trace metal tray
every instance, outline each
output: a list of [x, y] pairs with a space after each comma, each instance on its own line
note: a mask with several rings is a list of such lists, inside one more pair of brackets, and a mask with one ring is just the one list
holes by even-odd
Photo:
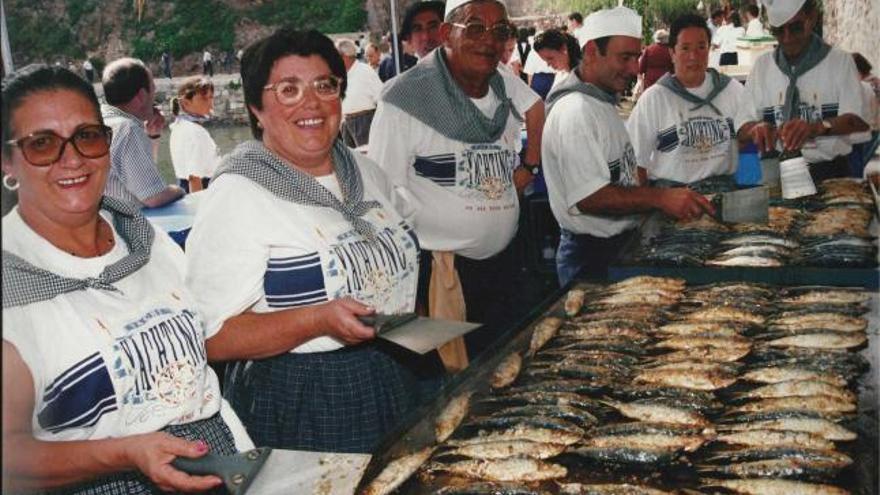
[[[466, 370], [445, 386], [435, 401], [415, 412], [399, 430], [389, 435], [387, 439], [373, 454], [372, 460], [365, 470], [361, 486], [373, 479], [391, 460], [435, 444], [434, 423], [451, 398], [466, 392], [485, 393], [488, 388], [488, 378], [500, 362], [512, 352], [522, 352], [528, 348], [533, 328], [544, 316], [564, 316], [564, 296], [571, 287], [587, 285], [583, 282], [575, 281], [556, 292], [535, 308], [522, 322], [502, 336]], [[859, 434], [859, 439], [849, 445], [844, 445], [840, 448], [852, 456], [856, 462], [840, 474], [836, 484], [849, 490], [854, 495], [877, 495], [880, 491], [878, 476], [878, 440], [878, 386], [880, 382], [880, 313], [880, 295], [874, 294], [870, 303], [870, 312], [865, 316], [869, 321], [869, 344], [861, 353], [870, 361], [871, 367], [870, 371], [861, 376], [858, 383], [859, 402], [857, 419], [853, 426]], [[433, 489], [424, 486], [416, 480], [410, 479], [395, 492], [406, 495], [433, 493]], [[668, 488], [675, 488], [676, 473], [657, 481]], [[591, 471], [590, 478], [601, 478], [603, 475]], [[616, 474], [608, 480], [618, 478]]]
[[[797, 285], [829, 285], [847, 287], [862, 287], [875, 290], [880, 288], [880, 268], [830, 268], [793, 265], [778, 267], [720, 267], [698, 266], [661, 266], [647, 264], [635, 258], [636, 253], [640, 248], [649, 244], [651, 240], [658, 235], [664, 222], [664, 216], [656, 213], [647, 217], [641, 226], [638, 233], [624, 248], [621, 256], [609, 269], [609, 280], [616, 281], [638, 275], [648, 275], [683, 278], [691, 285], [730, 281], [754, 282], [788, 286]], [[872, 230], [876, 232], [876, 218]]]

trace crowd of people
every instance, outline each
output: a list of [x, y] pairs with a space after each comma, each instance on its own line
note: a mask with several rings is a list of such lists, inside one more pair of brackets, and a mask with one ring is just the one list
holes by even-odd
[[[221, 485], [218, 477], [185, 474], [171, 466], [174, 458], [241, 451], [257, 446], [330, 452], [370, 452], [421, 404], [434, 398], [449, 374], [461, 370], [529, 309], [510, 307], [519, 288], [512, 248], [524, 191], [542, 174], [561, 236], [556, 262], [560, 285], [581, 277], [604, 277], [643, 213], [654, 210], [681, 220], [714, 213], [713, 205], [687, 185], [707, 177], [733, 173], [739, 146], [801, 151], [815, 180], [847, 175], [854, 134], [870, 131], [866, 104], [874, 90], [863, 91], [854, 58], [815, 35], [818, 16], [815, 0], [776, 0], [766, 11], [778, 48], [757, 59], [745, 85], [709, 67], [715, 21], [693, 14], [681, 15], [656, 42], [666, 49], [672, 66], [645, 89], [626, 122], [619, 115], [619, 100], [642, 71], [642, 17], [624, 6], [569, 16], [566, 26], [520, 37], [501, 0], [450, 0], [415, 3], [404, 18], [399, 64], [380, 59], [380, 46], [332, 39], [314, 30], [280, 29], [246, 47], [241, 56], [242, 85], [252, 137], [222, 158], [203, 123], [212, 114], [214, 89], [209, 76], [191, 76], [176, 89], [170, 142], [177, 184], [164, 184], [155, 165], [155, 150], [166, 121], [154, 105], [155, 77], [143, 62], [128, 57], [109, 63], [101, 75], [105, 101], [101, 105], [90, 82], [66, 68], [32, 64], [2, 80], [3, 186], [18, 191], [18, 205], [3, 220], [3, 488], [7, 489], [110, 494], [210, 490]], [[364, 317], [405, 312], [482, 323], [484, 328], [422, 357], [409, 354], [377, 338]], [[199, 190], [202, 198], [183, 251], [144, 217], [142, 209], [164, 205]], [[550, 83], [527, 70], [533, 57], [547, 64]], [[225, 378], [221, 381], [209, 363], [225, 363]]]

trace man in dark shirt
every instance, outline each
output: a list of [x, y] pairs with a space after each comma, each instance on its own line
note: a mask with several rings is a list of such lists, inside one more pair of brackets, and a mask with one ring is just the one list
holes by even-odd
[[[407, 10], [400, 33], [400, 39], [409, 45], [414, 55], [406, 53], [399, 47], [392, 50], [397, 54], [403, 54], [400, 60], [400, 72], [402, 73], [417, 63], [419, 59], [427, 55], [441, 44], [439, 28], [443, 21], [445, 3], [440, 1], [426, 1], [415, 3]], [[380, 63], [379, 72], [380, 79], [384, 82], [396, 75], [394, 54]]]

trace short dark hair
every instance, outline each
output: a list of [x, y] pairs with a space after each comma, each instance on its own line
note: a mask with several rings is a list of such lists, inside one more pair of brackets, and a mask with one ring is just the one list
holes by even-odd
[[124, 58], [113, 61], [105, 67], [102, 78], [102, 85], [107, 103], [114, 106], [129, 103], [142, 88], [149, 91], [151, 75], [149, 70], [141, 60], [132, 58]]
[[711, 42], [711, 32], [706, 23], [706, 19], [699, 15], [695, 14], [684, 14], [675, 19], [672, 24], [670, 29], [669, 46], [674, 49], [679, 35], [684, 29], [691, 28], [701, 28], [706, 34], [707, 38], [707, 42]]
[[574, 37], [557, 29], [550, 29], [539, 34], [535, 39], [533, 47], [535, 51], [539, 51], [543, 49], [551, 49], [561, 51], [564, 46], [568, 52], [569, 62], [569, 68], [571, 69], [577, 66], [580, 62], [582, 54], [579, 43]]
[[872, 70], [872, 65], [862, 54], [858, 52], [854, 52], [852, 55], [857, 69], [860, 75], [864, 77], [870, 75]]
[[760, 11], [757, 5], [753, 4], [750, 4], [745, 7], [745, 11], [747, 12], [753, 17], [757, 18], [759, 15]]
[[445, 7], [444, 1], [424, 1], [412, 4], [406, 12], [405, 16], [402, 22], [400, 33], [400, 38], [404, 40], [409, 40], [412, 30], [414, 19], [416, 16], [424, 12], [432, 12], [436, 13], [439, 21], [443, 22]]
[[290, 28], [280, 28], [268, 36], [253, 43], [246, 49], [242, 57], [241, 66], [242, 85], [252, 133], [255, 139], [262, 140], [263, 131], [258, 125], [258, 121], [250, 106], [262, 110], [262, 96], [275, 62], [286, 56], [294, 55], [305, 57], [317, 55], [325, 61], [334, 75], [342, 80], [340, 98], [344, 98], [347, 82], [347, 74], [344, 63], [333, 42], [326, 36], [315, 30], [301, 31]]
[[580, 24], [584, 23], [583, 22], [583, 17], [581, 13], [579, 12], [572, 12], [574, 13], [569, 14], [568, 18], [569, 20], [573, 20]]
[[191, 99], [199, 92], [207, 90], [214, 91], [214, 86], [210, 79], [204, 76], [189, 76], [183, 81], [178, 89], [176, 97], [172, 98], [171, 103], [171, 107], [173, 115], [179, 115], [181, 108], [180, 99]]
[[463, 18], [464, 12], [464, 8], [467, 4], [472, 3], [495, 3], [500, 5], [504, 11], [506, 16], [508, 16], [508, 12], [506, 4], [499, 0], [472, 0], [472, 1], [457, 7], [448, 13], [445, 19], [445, 22], [464, 22], [465, 19]]
[[711, 17], [709, 18], [714, 19], [718, 17], [723, 17], [724, 15], [724, 11], [720, 9], [717, 9], [713, 11], [712, 10]]
[[731, 12], [731, 13], [728, 18], [731, 24], [735, 27], [741, 27], [742, 23], [741, 18], [738, 12]]
[[2, 146], [3, 154], [7, 159], [10, 155], [11, 147], [5, 143], [11, 139], [15, 131], [12, 126], [12, 114], [19, 108], [26, 97], [37, 92], [63, 90], [68, 90], [80, 94], [92, 103], [98, 121], [103, 124], [99, 102], [92, 85], [76, 74], [65, 68], [43, 64], [30, 64], [6, 76], [2, 82]]

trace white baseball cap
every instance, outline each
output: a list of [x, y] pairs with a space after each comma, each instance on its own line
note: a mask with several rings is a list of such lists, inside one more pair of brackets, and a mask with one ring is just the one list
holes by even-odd
[[[448, 0], [445, 4], [445, 10], [444, 19], [448, 17], [451, 12], [459, 7], [472, 2], [476, 0]], [[496, 2], [506, 6], [503, 0], [495, 0]]]
[[599, 10], [587, 16], [579, 33], [579, 42], [582, 49], [590, 40], [611, 36], [627, 36], [642, 39], [642, 28], [641, 17], [633, 10], [624, 6], [619, 6], [614, 8]]
[[776, 27], [781, 26], [790, 20], [800, 11], [806, 0], [762, 0], [767, 12], [769, 22], [771, 26]]

